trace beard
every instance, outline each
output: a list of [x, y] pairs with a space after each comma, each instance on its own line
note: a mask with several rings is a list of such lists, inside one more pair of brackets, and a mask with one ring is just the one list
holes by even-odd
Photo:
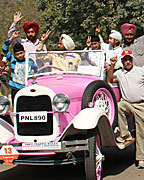
[[124, 40], [124, 44], [128, 45], [128, 46], [134, 42], [134, 38], [130, 38], [132, 39], [126, 39]]
[[33, 42], [35, 42], [37, 38], [35, 37], [37, 36], [27, 36], [27, 39]]

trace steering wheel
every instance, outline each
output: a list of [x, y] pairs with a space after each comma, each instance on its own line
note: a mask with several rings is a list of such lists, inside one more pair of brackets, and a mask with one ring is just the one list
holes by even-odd
[[42, 71], [46, 68], [53, 68], [57, 69], [61, 71], [64, 71], [62, 69], [56, 66], [50, 65], [49, 63], [45, 63], [44, 66], [43, 65], [40, 69], [39, 67], [38, 73], [43, 73], [40, 71]]

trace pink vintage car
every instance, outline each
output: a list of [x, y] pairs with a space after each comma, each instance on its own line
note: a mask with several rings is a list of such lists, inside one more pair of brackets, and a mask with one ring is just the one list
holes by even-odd
[[[114, 131], [117, 126], [117, 103], [120, 99], [120, 94], [116, 83], [110, 85], [105, 82], [104, 55], [102, 51], [68, 51], [66, 52], [50, 52], [28, 53], [27, 58], [25, 72], [25, 83], [26, 87], [22, 89], [16, 94], [14, 102], [14, 112], [8, 112], [9, 104], [7, 98], [2, 97], [0, 104], [0, 112], [4, 114], [9, 114], [13, 121], [14, 125], [12, 125], [4, 120], [1, 115], [0, 122], [0, 162], [3, 163], [7, 162], [9, 163], [31, 165], [59, 165], [83, 162], [85, 166], [85, 175], [87, 180], [98, 180], [102, 179], [102, 162], [104, 159], [102, 152], [102, 147], [117, 147], [122, 149], [129, 145], [131, 142], [124, 144], [117, 144], [114, 138], [118, 135]], [[29, 59], [35, 56], [35, 62], [37, 65], [37, 70], [33, 70], [29, 64]], [[96, 66], [92, 66], [92, 62], [95, 62]], [[58, 63], [65, 63], [63, 65]]]

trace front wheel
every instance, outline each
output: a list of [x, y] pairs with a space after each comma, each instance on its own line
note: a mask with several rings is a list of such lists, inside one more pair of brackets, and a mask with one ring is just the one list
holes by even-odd
[[101, 139], [99, 133], [98, 128], [95, 129], [91, 130], [90, 129], [87, 133], [88, 142], [89, 150], [85, 152], [85, 170], [86, 180], [101, 180], [102, 178], [102, 164], [103, 156], [101, 152], [102, 152]]
[[108, 117], [111, 127], [112, 125], [113, 130], [117, 124], [117, 104], [115, 96], [113, 91], [109, 85], [105, 82], [100, 80], [98, 80], [90, 83], [86, 88], [83, 95], [82, 102], [82, 109], [89, 107], [94, 107], [94, 106], [105, 111]]

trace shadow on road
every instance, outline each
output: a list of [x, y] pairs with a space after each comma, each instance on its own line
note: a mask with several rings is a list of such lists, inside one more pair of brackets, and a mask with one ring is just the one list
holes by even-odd
[[59, 180], [57, 179], [66, 180], [84, 180], [84, 170], [81, 163], [76, 166], [72, 165], [52, 166], [29, 166], [19, 165], [8, 170], [4, 171], [0, 173], [0, 179], [3, 180], [14, 180], [12, 179], [19, 180], [26, 180], [24, 179], [31, 180]]
[[135, 164], [136, 160], [135, 162], [135, 151], [134, 144], [132, 144], [132, 145], [123, 150], [119, 150], [118, 148], [108, 148], [104, 149], [103, 154], [104, 152], [105, 157], [105, 161], [103, 163], [103, 175], [104, 177], [112, 175], [116, 175], [122, 173], [124, 171], [133, 164]]

